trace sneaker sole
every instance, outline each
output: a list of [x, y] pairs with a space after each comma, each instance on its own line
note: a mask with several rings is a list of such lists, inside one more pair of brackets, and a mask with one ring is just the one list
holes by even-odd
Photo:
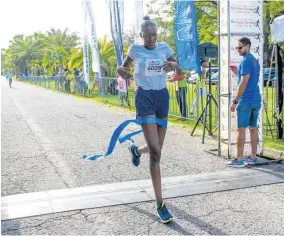
[[174, 217], [170, 218], [167, 220], [163, 220], [158, 216], [160, 220], [163, 224], [166, 224], [174, 220]]
[[[133, 157], [134, 158], [131, 150], [131, 146], [129, 146], [128, 149], [131, 155], [131, 161], [133, 165], [133, 166], [138, 167], [140, 164], [140, 160], [138, 164], [139, 165], [135, 165], [133, 161]], [[135, 158], [136, 158], [136, 157], [135, 156]], [[140, 157], [139, 156], [139, 158], [140, 158]]]
[[244, 161], [245, 165], [250, 164], [256, 164], [260, 162], [248, 162]]
[[237, 165], [229, 165], [227, 164], [228, 167], [237, 168], [243, 168], [247, 165], [241, 165], [243, 166]]

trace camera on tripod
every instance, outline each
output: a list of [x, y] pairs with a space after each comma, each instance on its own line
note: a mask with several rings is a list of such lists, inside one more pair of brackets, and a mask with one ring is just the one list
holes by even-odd
[[197, 57], [201, 59], [209, 59], [209, 72], [208, 76], [209, 80], [209, 89], [211, 93], [211, 58], [218, 58], [218, 46], [211, 43], [201, 43], [203, 44], [199, 44], [197, 48]]
[[211, 43], [201, 43], [203, 44], [199, 44], [197, 50], [197, 57], [200, 58], [205, 58], [203, 59], [212, 58], [217, 58], [218, 56], [218, 46]]
[[[218, 58], [218, 46], [215, 45], [211, 43], [203, 43], [198, 45], [197, 50], [197, 57], [201, 59], [209, 59], [209, 71], [208, 75], [209, 83], [209, 93], [206, 94], [206, 104], [194, 128], [191, 133], [191, 135], [193, 135], [196, 128], [199, 123], [199, 122], [203, 123], [203, 127], [202, 144], [204, 144], [205, 132], [206, 128], [209, 134], [209, 135], [213, 135], [216, 130], [217, 130], [218, 126], [213, 130], [212, 129], [212, 101], [218, 108], [218, 104], [216, 100], [213, 96], [212, 94], [211, 75], [211, 58]], [[209, 115], [209, 127], [206, 126], [207, 122], [207, 115]]]

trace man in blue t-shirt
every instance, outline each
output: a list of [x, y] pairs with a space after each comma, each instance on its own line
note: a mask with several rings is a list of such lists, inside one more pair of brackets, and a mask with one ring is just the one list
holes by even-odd
[[[238, 81], [238, 86], [237, 93], [230, 107], [231, 112], [235, 112], [237, 109], [237, 121], [238, 125], [237, 136], [237, 158], [229, 162], [227, 166], [236, 167], [244, 167], [246, 163], [256, 163], [257, 160], [256, 155], [257, 151], [258, 135], [258, 129], [257, 124], [258, 120], [259, 112], [261, 108], [261, 98], [260, 91], [258, 83], [259, 83], [260, 66], [258, 61], [250, 52], [251, 42], [248, 38], [244, 37], [238, 40], [238, 44], [236, 48], [240, 56], [243, 56], [243, 60], [241, 62], [237, 71]], [[245, 132], [247, 127], [251, 128], [250, 129], [251, 147], [251, 156], [248, 158], [243, 158], [243, 153], [245, 141]], [[232, 69], [235, 73], [237, 72]]]

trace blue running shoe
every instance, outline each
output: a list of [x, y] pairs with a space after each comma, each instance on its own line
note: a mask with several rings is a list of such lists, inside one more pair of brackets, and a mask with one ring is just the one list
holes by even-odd
[[258, 158], [253, 158], [250, 157], [242, 159], [245, 163], [250, 164], [256, 164], [258, 160], [256, 159]]
[[165, 224], [171, 222], [174, 218], [170, 211], [166, 207], [164, 202], [163, 202], [157, 206], [157, 211], [159, 219], [160, 217], [161, 222]]
[[242, 160], [234, 159], [234, 160], [227, 162], [227, 166], [237, 168], [241, 168], [245, 167], [245, 162]]
[[138, 146], [136, 146], [133, 142], [128, 148], [131, 154], [132, 158], [132, 162], [134, 166], [138, 167], [140, 163], [140, 159], [141, 155], [138, 151]]

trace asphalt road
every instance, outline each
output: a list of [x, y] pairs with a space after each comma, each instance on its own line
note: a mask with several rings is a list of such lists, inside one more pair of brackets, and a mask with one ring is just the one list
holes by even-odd
[[[56, 92], [14, 81], [13, 87], [9, 88], [7, 82], [2, 77], [1, 84], [1, 106], [1, 137], [1, 150], [2, 172], [1, 194], [4, 196], [56, 189], [63, 189], [136, 180], [150, 179], [148, 156], [143, 156], [139, 169], [132, 166], [126, 144], [118, 144], [113, 155], [107, 158], [97, 161], [86, 161], [81, 158], [82, 154], [92, 154], [106, 150], [111, 134], [120, 123], [127, 119], [134, 118], [134, 113]], [[139, 203], [120, 206], [75, 211], [10, 220], [1, 222], [3, 235], [35, 235], [42, 234], [49, 235], [124, 234], [180, 235], [199, 234], [284, 234], [284, 183], [265, 186], [177, 198], [167, 200], [168, 206], [176, 216], [175, 223], [168, 225], [162, 225], [157, 219], [153, 202]], [[212, 144], [201, 144], [200, 137], [191, 137], [189, 131], [181, 127], [177, 127], [170, 124], [163, 149], [161, 167], [162, 177], [189, 175], [200, 173], [216, 172], [229, 169], [225, 166], [225, 160], [203, 151], [217, 147]], [[143, 135], [135, 138], [138, 144], [143, 144]], [[136, 130], [138, 126], [132, 125], [127, 130]]]

